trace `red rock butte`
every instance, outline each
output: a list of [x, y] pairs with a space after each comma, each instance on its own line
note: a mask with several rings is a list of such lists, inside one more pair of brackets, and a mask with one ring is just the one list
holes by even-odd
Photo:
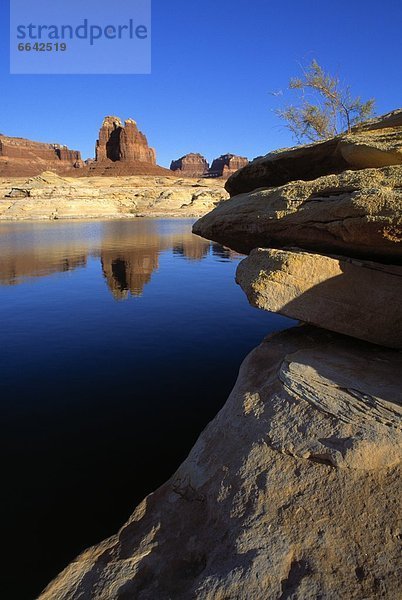
[[170, 169], [177, 174], [190, 177], [219, 177], [228, 178], [238, 170], [250, 163], [247, 158], [230, 154], [223, 155], [213, 160], [211, 168], [205, 157], [198, 153], [190, 153], [178, 159], [171, 162]]
[[209, 170], [209, 175], [216, 177], [223, 177], [227, 178], [240, 169], [246, 166], [249, 162], [246, 157], [237, 156], [232, 154], [226, 154], [222, 155], [214, 160]]
[[190, 177], [202, 177], [208, 173], [209, 168], [209, 164], [205, 158], [205, 157], [198, 153], [189, 153], [176, 160], [172, 161], [171, 164], [170, 169], [177, 174]]
[[124, 124], [118, 116], [106, 116], [103, 121], [95, 149], [96, 159], [89, 164], [85, 175], [126, 175], [151, 174], [171, 175], [170, 171], [156, 164], [156, 151], [149, 146], [146, 136], [138, 130], [136, 122], [132, 119], [127, 119]]

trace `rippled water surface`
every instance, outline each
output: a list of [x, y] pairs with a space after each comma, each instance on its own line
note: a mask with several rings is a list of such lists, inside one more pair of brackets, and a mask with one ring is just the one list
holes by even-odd
[[235, 381], [241, 360], [268, 333], [290, 326], [290, 320], [252, 309], [233, 279], [240, 256], [191, 234], [191, 220], [135, 220], [118, 222], [24, 223], [0, 224], [0, 373], [3, 515], [6, 533], [2, 543], [9, 559], [2, 588], [2, 597], [32, 599], [59, 571], [83, 549], [114, 533], [130, 514], [136, 503], [170, 476], [184, 458], [203, 428], [222, 406]]

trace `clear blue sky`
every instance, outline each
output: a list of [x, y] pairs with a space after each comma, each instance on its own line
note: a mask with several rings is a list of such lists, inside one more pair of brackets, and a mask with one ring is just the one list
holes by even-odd
[[402, 46], [401, 42], [402, 4], [400, 0], [335, 0], [246, 0], [153, 0], [153, 66], [151, 75], [111, 76], [83, 75], [79, 76], [9, 75], [8, 0], [0, 0], [0, 85], [0, 133], [42, 141], [59, 142], [82, 151], [84, 157], [93, 156], [93, 147], [103, 117], [108, 114], [134, 118], [156, 150], [159, 164], [168, 166], [171, 160], [191, 151], [200, 152], [210, 159], [227, 152], [253, 157], [292, 143], [291, 135], [279, 122], [273, 111], [281, 102], [269, 93], [286, 87], [289, 77], [299, 73], [299, 62], [306, 64], [314, 57], [328, 70], [338, 72], [358, 95], [377, 98], [377, 114], [402, 106]]

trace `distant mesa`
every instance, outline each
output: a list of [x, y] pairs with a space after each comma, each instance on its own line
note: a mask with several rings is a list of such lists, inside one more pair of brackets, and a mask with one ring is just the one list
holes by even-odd
[[37, 142], [22, 138], [0, 135], [0, 176], [14, 176], [21, 177], [37, 175], [44, 171], [49, 170], [59, 173], [67, 174], [69, 171], [73, 172], [84, 167], [84, 163], [81, 158], [81, 153], [76, 150], [71, 150], [65, 145]]
[[198, 153], [189, 153], [176, 160], [172, 161], [170, 168], [174, 173], [190, 177], [202, 177], [208, 173], [209, 168], [209, 164], [205, 157]]
[[190, 153], [172, 162], [170, 168], [174, 172], [183, 176], [194, 177], [221, 177], [228, 178], [239, 169], [247, 165], [249, 162], [247, 158], [231, 154], [225, 154], [213, 160], [211, 167], [203, 155], [197, 153]]
[[23, 177], [34, 177], [46, 171], [51, 171], [59, 175], [79, 177], [94, 176], [127, 176], [144, 175], [179, 176], [195, 178], [210, 177], [220, 177], [227, 178], [249, 163], [248, 159], [232, 154], [226, 154], [214, 159], [211, 167], [205, 157], [198, 153], [190, 153], [172, 161], [169, 170], [157, 165], [155, 149], [148, 145], [147, 137], [139, 130], [135, 121], [130, 118], [123, 122], [118, 116], [106, 116], [101, 126], [95, 148], [95, 157], [83, 161], [79, 151], [70, 149], [64, 145], [32, 141], [27, 139], [7, 136], [0, 134], [0, 176]]
[[239, 156], [232, 154], [224, 154], [217, 158], [213, 161], [209, 171], [209, 175], [213, 177], [229, 177], [238, 170], [246, 166], [249, 162], [247, 158]]

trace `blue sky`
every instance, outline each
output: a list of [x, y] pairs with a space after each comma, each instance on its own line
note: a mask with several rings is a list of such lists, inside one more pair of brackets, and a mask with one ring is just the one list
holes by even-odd
[[103, 117], [108, 114], [134, 118], [157, 152], [158, 163], [167, 166], [174, 159], [188, 152], [202, 152], [209, 160], [227, 151], [253, 158], [276, 148], [293, 144], [290, 134], [279, 121], [273, 111], [280, 106], [281, 99], [269, 93], [286, 88], [289, 77], [299, 74], [299, 63], [307, 64], [314, 57], [329, 71], [337, 72], [363, 98], [373, 97], [377, 99], [376, 113], [380, 114], [402, 106], [401, 47], [402, 3], [398, 0], [337, 0], [333, 3], [322, 0], [219, 0], [172, 0], [153, 0], [152, 17], [152, 75], [73, 75], [9, 75], [8, 0], [1, 0], [0, 17], [0, 133], [42, 141], [63, 143], [82, 151], [84, 158], [93, 156], [95, 140]]

